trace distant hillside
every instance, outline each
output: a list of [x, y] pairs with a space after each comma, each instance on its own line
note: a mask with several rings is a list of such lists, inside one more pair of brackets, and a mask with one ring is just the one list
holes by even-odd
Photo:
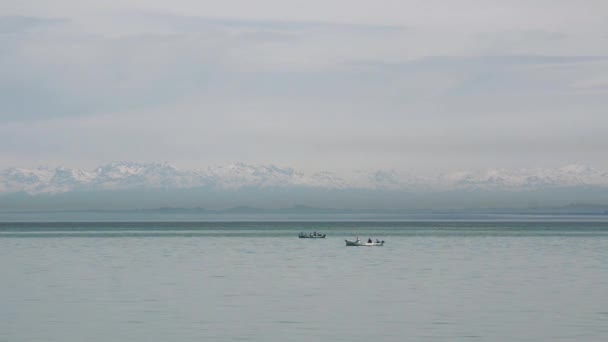
[[388, 214], [442, 214], [520, 214], [575, 215], [579, 214], [592, 215], [608, 215], [608, 205], [586, 204], [570, 204], [564, 206], [554, 207], [532, 208], [477, 208], [445, 210], [420, 209], [416, 210], [410, 209], [395, 210], [379, 209], [355, 209], [321, 208], [301, 205], [285, 208], [264, 209], [245, 206], [234, 207], [225, 209], [213, 210], [201, 208], [163, 208], [139, 210], [143, 212], [168, 213], [195, 213], [218, 214]]
[[[430, 192], [415, 192], [400, 190], [362, 189], [331, 189], [302, 187], [246, 188], [226, 190], [208, 187], [182, 189], [135, 189], [92, 191], [75, 191], [60, 193], [42, 193], [34, 195], [23, 192], [0, 195], [0, 211], [73, 210], [120, 210], [151, 209], [163, 211], [182, 210], [177, 208], [206, 208], [200, 211], [231, 210], [235, 212], [250, 212], [280, 210], [287, 213], [326, 212], [330, 213], [338, 210], [342, 212], [359, 211], [428, 211], [443, 212], [453, 210], [476, 212], [518, 212], [522, 213], [603, 212], [604, 206], [608, 204], [608, 187], [574, 187], [552, 188], [524, 191], [493, 191], [489, 190]], [[597, 205], [569, 205], [572, 203], [597, 203]]]

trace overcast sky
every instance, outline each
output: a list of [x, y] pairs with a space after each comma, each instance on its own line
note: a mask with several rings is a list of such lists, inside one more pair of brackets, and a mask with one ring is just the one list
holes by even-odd
[[405, 1], [315, 1], [187, 1], [125, 0], [113, 5], [106, 1], [62, 0], [47, 1], [3, 0], [0, 4], [0, 167], [46, 165], [90, 168], [113, 160], [166, 161], [186, 169], [233, 162], [270, 163], [310, 171], [390, 168], [418, 173], [508, 167], [552, 167], [577, 162], [608, 169], [608, 1], [519, 0]]

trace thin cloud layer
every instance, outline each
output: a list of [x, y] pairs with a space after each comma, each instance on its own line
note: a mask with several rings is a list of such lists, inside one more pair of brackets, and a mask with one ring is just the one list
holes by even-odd
[[604, 2], [519, 2], [373, 2], [307, 2], [297, 9], [272, 1], [234, 6], [177, 1], [170, 8], [162, 2], [127, 2], [121, 5], [106, 5], [102, 2], [86, 7], [64, 0], [50, 6], [8, 2], [0, 7], [0, 55], [0, 166], [67, 165], [87, 167], [117, 159], [147, 161], [168, 160], [179, 166], [198, 167], [237, 161], [291, 165], [303, 169], [345, 171], [362, 168], [390, 168], [416, 171], [518, 167], [553, 167], [578, 161], [605, 168], [607, 88], [608, 71], [608, 25], [600, 14], [607, 9]]

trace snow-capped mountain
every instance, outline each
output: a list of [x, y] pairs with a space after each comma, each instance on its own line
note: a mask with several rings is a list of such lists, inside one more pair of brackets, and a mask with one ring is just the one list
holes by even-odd
[[553, 187], [594, 186], [608, 186], [608, 172], [590, 167], [586, 165], [573, 164], [553, 169], [543, 169], [539, 168], [531, 169], [521, 169], [515, 170], [497, 169], [489, 170], [482, 172], [461, 172], [441, 175], [436, 183], [449, 187], [461, 189], [472, 189], [495, 190], [517, 191]]
[[608, 172], [579, 164], [574, 164], [552, 169], [543, 169], [539, 168], [531, 169], [493, 169], [482, 171], [462, 171], [433, 175], [419, 176], [393, 170], [380, 170], [367, 173], [358, 181], [352, 184], [357, 187], [373, 189], [402, 190], [429, 192], [461, 190], [470, 191], [476, 190], [499, 191], [521, 191], [555, 187], [592, 186], [608, 186]]
[[225, 166], [211, 167], [203, 170], [193, 171], [198, 177], [199, 183], [229, 189], [235, 189], [245, 187], [274, 187], [297, 186], [319, 186], [336, 187], [341, 180], [329, 178], [321, 174], [306, 175], [291, 168], [282, 168], [272, 165], [263, 165], [259, 166], [240, 163]]
[[0, 193], [26, 192], [31, 194], [102, 190], [135, 189], [149, 188], [158, 189], [172, 189], [206, 187], [217, 189], [233, 190], [245, 188], [278, 188], [301, 187], [329, 189], [361, 189], [407, 191], [428, 191], [477, 190], [500, 191], [520, 191], [554, 187], [591, 186], [608, 187], [608, 172], [583, 165], [575, 164], [553, 169], [522, 169], [514, 170], [498, 169], [476, 172], [458, 172], [442, 174], [435, 176], [417, 176], [393, 170], [377, 170], [369, 172], [358, 172], [353, 176], [345, 178], [330, 172], [307, 174], [291, 168], [284, 168], [271, 165], [255, 165], [239, 163], [193, 170], [181, 170], [166, 163], [115, 162], [90, 170], [73, 169], [61, 167], [55, 168], [42, 167], [34, 169], [10, 168], [0, 172]]
[[0, 192], [7, 193], [24, 191], [31, 194], [48, 193], [59, 193], [71, 191], [89, 190], [111, 190], [141, 188], [157, 188], [172, 189], [202, 187], [210, 187], [218, 189], [238, 189], [248, 187], [264, 188], [273, 187], [288, 187], [292, 186], [342, 188], [345, 184], [344, 180], [330, 173], [325, 172], [310, 175], [306, 175], [291, 168], [282, 168], [272, 165], [252, 165], [240, 163], [194, 170], [180, 170], [166, 163], [150, 163], [114, 162], [91, 170], [70, 169], [61, 167], [55, 168], [42, 167], [34, 169], [14, 168], [6, 169], [0, 173]]

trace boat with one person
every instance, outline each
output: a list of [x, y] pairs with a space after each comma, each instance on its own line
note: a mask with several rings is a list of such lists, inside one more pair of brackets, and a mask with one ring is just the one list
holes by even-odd
[[299, 233], [299, 238], [325, 238], [326, 236], [326, 234], [316, 233], [318, 232], [310, 233], [306, 234], [302, 232]]
[[383, 245], [385, 241], [381, 241], [377, 240], [375, 242], [371, 240], [371, 238], [366, 242], [362, 241], [357, 237], [355, 241], [353, 241], [345, 240], [346, 244], [346, 246], [383, 246]]

